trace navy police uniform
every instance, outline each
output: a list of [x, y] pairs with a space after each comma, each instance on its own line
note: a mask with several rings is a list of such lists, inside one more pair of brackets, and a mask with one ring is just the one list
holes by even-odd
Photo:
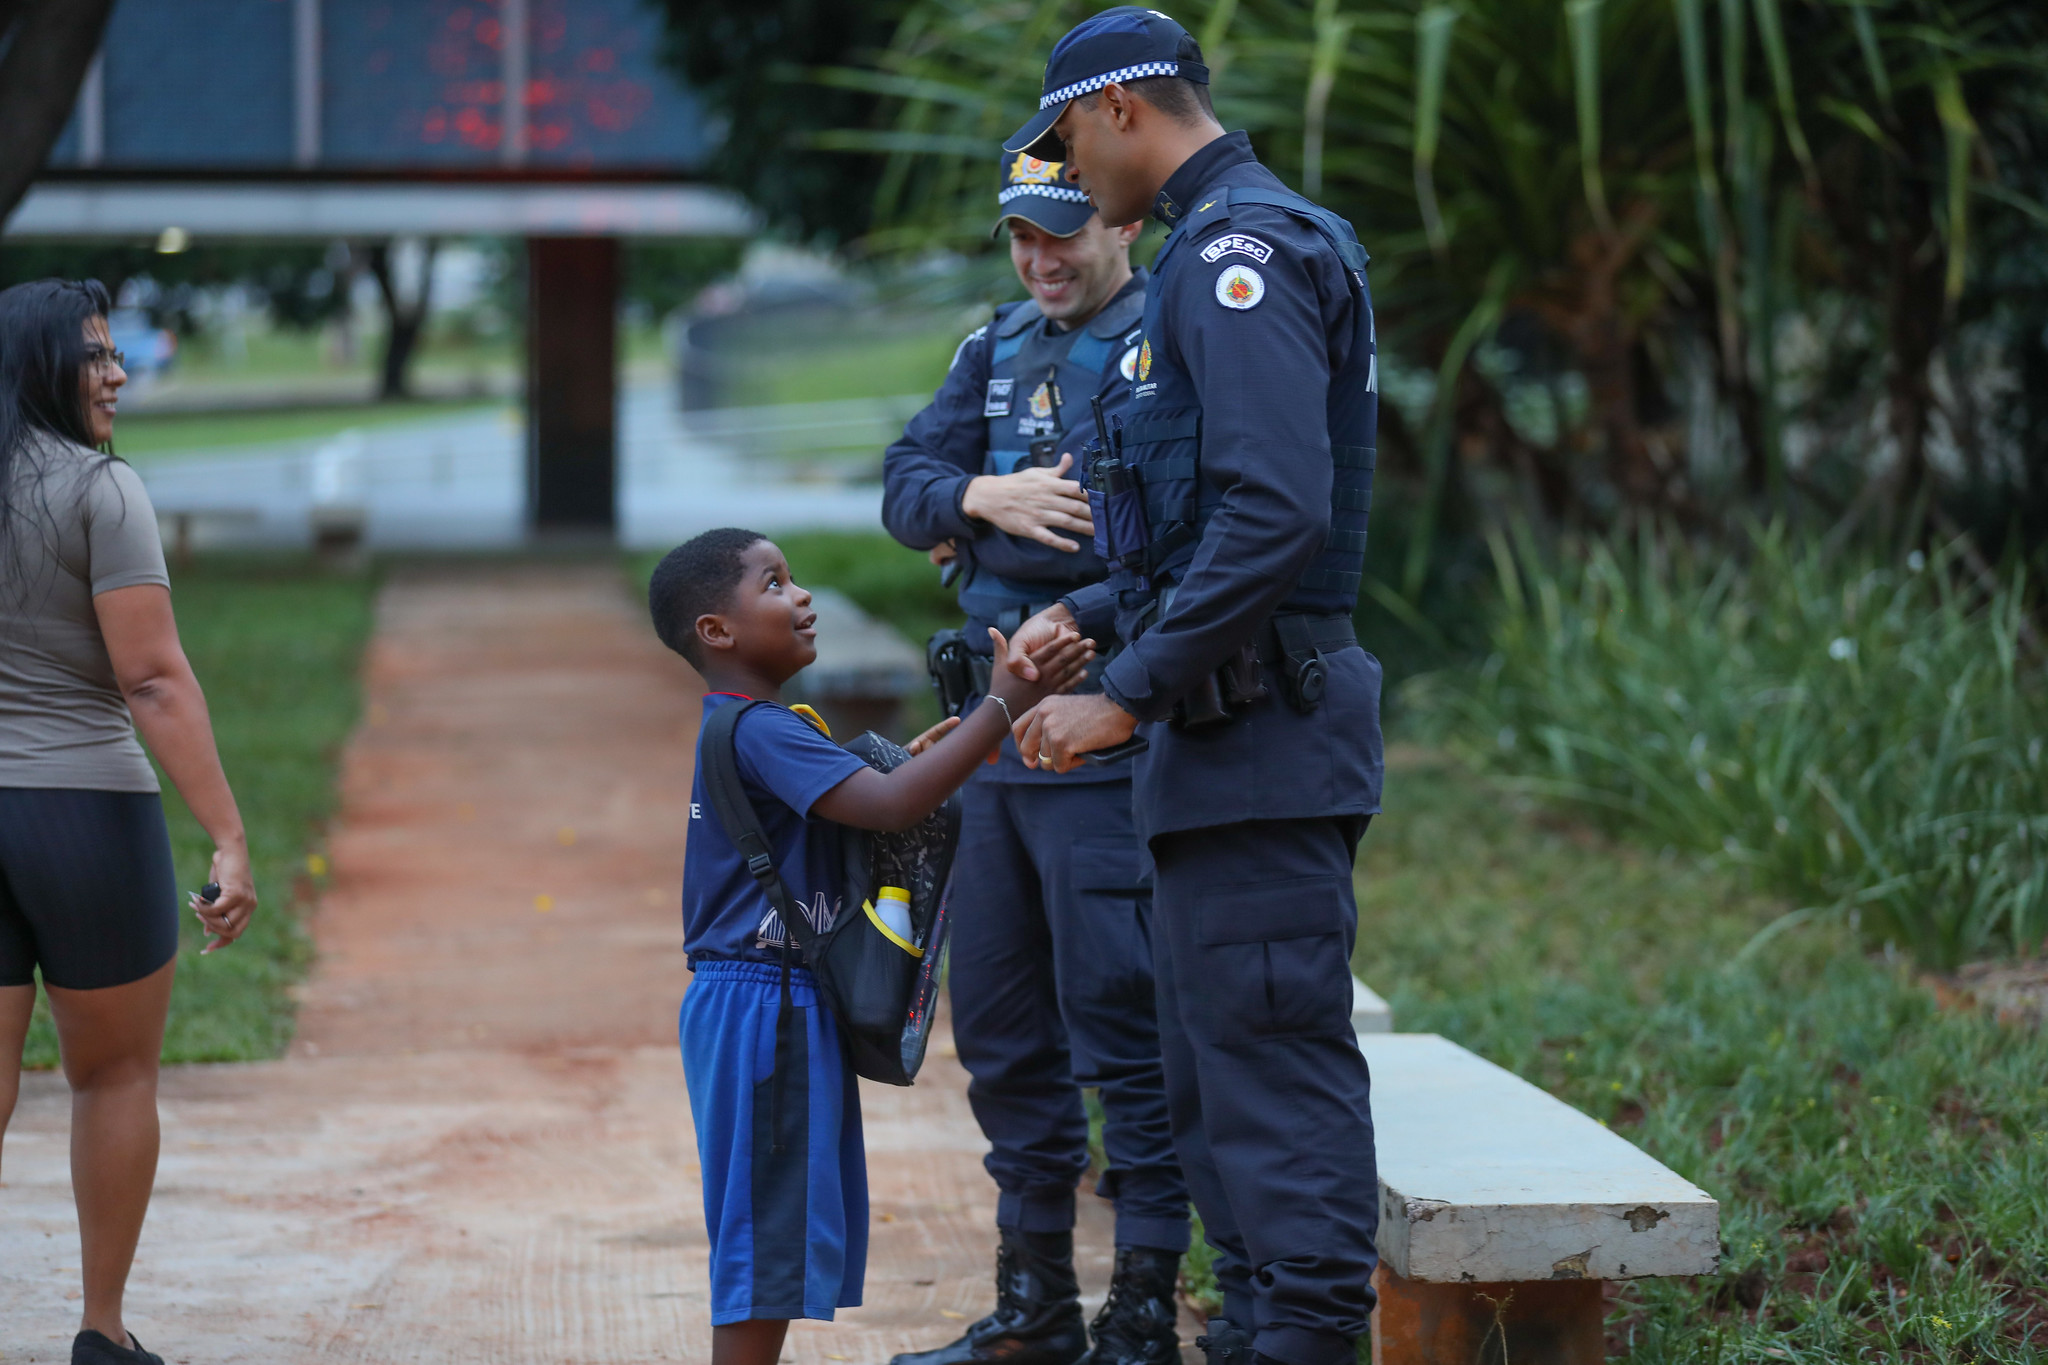
[[[999, 1188], [998, 1227], [1034, 1233], [1063, 1233], [1075, 1223], [1075, 1187], [1088, 1165], [1088, 1125], [1080, 1089], [1099, 1087], [1108, 1170], [1096, 1189], [1116, 1201], [1116, 1243], [1180, 1255], [1189, 1242], [1188, 1193], [1175, 1160], [1160, 1062], [1149, 925], [1151, 893], [1133, 834], [1130, 767], [1089, 765], [1066, 776], [1026, 768], [1007, 737], [997, 763], [982, 769], [965, 790], [949, 971], [957, 1047], [971, 1078], [969, 1102], [992, 1147], [986, 1165]], [[1078, 328], [1059, 329], [1030, 301], [1006, 304], [961, 344], [940, 390], [885, 455], [884, 523], [895, 539], [921, 549], [951, 538], [961, 562], [960, 601], [969, 621], [962, 634], [984, 680], [991, 624], [1012, 633], [1022, 620], [1106, 572], [1083, 534], [1079, 553], [1058, 550], [966, 517], [961, 506], [969, 480], [1079, 455], [1095, 432], [1089, 401], [1100, 394], [1111, 411], [1124, 409], [1135, 369], [1147, 274], [1141, 270], [1097, 315]], [[1076, 231], [1094, 212], [1059, 176], [1060, 165], [1018, 156], [1005, 168], [1005, 194], [1038, 181], [1069, 205]], [[1028, 207], [1006, 197], [1005, 213]]]
[[[1155, 862], [1155, 978], [1176, 1147], [1216, 1258], [1229, 1332], [1287, 1365], [1340, 1365], [1369, 1330], [1378, 1210], [1368, 1071], [1350, 1023], [1354, 848], [1380, 801], [1379, 662], [1357, 645], [1350, 618], [1362, 570], [1377, 411], [1373, 326], [1362, 252], [1347, 223], [1284, 187], [1236, 133], [1203, 146], [1167, 180], [1154, 211], [1173, 230], [1155, 263], [1121, 453], [1144, 514], [1138, 535], [1108, 546], [1119, 567], [1109, 580], [1063, 598], [1084, 633], [1128, 642], [1102, 673], [1103, 690], [1138, 719], [1148, 747], [1136, 760], [1135, 823]], [[1099, 14], [1063, 39], [1049, 64], [1042, 113], [1008, 145], [1033, 151], [1067, 100], [1114, 80], [1176, 74], [1203, 82], [1184, 32], [1158, 12], [1124, 8]]]

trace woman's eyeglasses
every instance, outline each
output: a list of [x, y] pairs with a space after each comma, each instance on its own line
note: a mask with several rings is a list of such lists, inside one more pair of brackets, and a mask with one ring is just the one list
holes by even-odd
[[111, 349], [94, 344], [86, 347], [85, 358], [88, 365], [101, 370], [111, 367], [125, 368], [126, 357], [124, 352], [118, 349]]

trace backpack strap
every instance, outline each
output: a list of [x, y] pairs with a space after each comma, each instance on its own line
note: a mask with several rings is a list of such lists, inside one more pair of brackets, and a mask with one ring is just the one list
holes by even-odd
[[779, 872], [757, 812], [744, 786], [737, 763], [736, 727], [743, 714], [764, 702], [751, 699], [739, 706], [721, 705], [706, 719], [700, 738], [698, 758], [715, 817], [746, 861], [747, 868], [782, 921], [785, 931], [780, 964], [780, 1000], [777, 1016], [770, 1108], [771, 1152], [782, 1153], [787, 1147], [782, 1118], [784, 1081], [794, 1044], [795, 1009], [791, 989], [793, 945], [800, 941], [810, 961], [815, 935]]
[[714, 815], [745, 861], [749, 871], [784, 924], [786, 941], [794, 939], [810, 955], [816, 936], [809, 921], [792, 896], [777, 867], [756, 810], [745, 789], [737, 763], [736, 728], [742, 715], [765, 702], [750, 700], [740, 705], [721, 705], [705, 722], [699, 747], [699, 760]]

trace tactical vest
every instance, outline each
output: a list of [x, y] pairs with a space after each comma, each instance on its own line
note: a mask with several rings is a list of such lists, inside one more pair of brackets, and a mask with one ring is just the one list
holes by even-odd
[[[1081, 476], [1086, 444], [1096, 436], [1090, 400], [1100, 392], [1109, 415], [1125, 411], [1129, 400], [1128, 378], [1137, 358], [1134, 334], [1141, 316], [1144, 293], [1136, 289], [1112, 301], [1085, 326], [1053, 333], [1033, 301], [1001, 305], [991, 325], [991, 368], [984, 408], [987, 436], [983, 473], [1001, 476], [1036, 463], [1055, 466], [1061, 453], [1074, 455], [1073, 479]], [[960, 605], [969, 616], [1002, 624], [1005, 615], [1044, 605], [1090, 581], [1052, 582], [1015, 580], [978, 566], [960, 587]]]
[[1139, 384], [1152, 386], [1141, 416], [1126, 421], [1123, 449], [1141, 487], [1149, 536], [1145, 573], [1155, 593], [1172, 587], [1186, 570], [1209, 519], [1221, 504], [1221, 493], [1200, 480], [1201, 407], [1191, 379], [1152, 340], [1160, 335], [1158, 309], [1168, 264], [1195, 236], [1228, 221], [1231, 206], [1253, 204], [1277, 208], [1312, 226], [1343, 261], [1357, 302], [1355, 336], [1345, 368], [1330, 376], [1326, 409], [1334, 472], [1329, 536], [1280, 608], [1285, 612], [1351, 612], [1362, 578], [1374, 465], [1378, 397], [1374, 332], [1365, 268], [1369, 258], [1346, 220], [1284, 188], [1231, 187], [1213, 191], [1214, 200], [1177, 226], [1154, 261], [1155, 281], [1145, 310]]

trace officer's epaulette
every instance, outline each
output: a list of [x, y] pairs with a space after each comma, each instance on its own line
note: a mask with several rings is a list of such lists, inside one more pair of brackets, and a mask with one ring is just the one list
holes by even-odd
[[1035, 300], [1028, 299], [998, 306], [993, 327], [994, 334], [999, 337], [1012, 336], [1036, 322], [1043, 316]]
[[1180, 226], [1184, 234], [1191, 240], [1202, 238], [1216, 227], [1230, 221], [1230, 190], [1226, 187], [1220, 187], [1211, 191], [1188, 215]]

